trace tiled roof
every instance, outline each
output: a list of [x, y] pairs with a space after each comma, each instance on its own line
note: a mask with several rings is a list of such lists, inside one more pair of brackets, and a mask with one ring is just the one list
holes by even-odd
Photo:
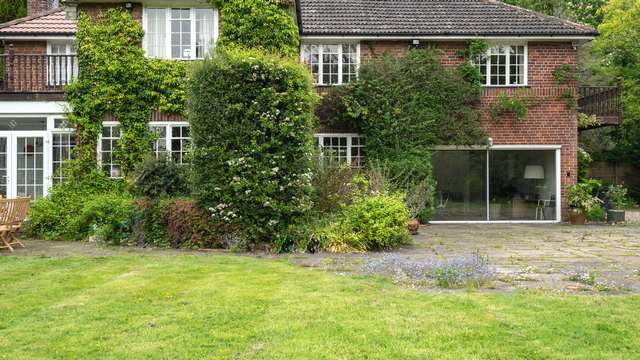
[[492, 0], [297, 0], [301, 35], [332, 36], [452, 36], [593, 36], [598, 34], [595, 29], [553, 17], [547, 16]]
[[2, 24], [0, 24], [0, 36], [7, 35], [71, 35], [75, 34], [76, 28], [76, 20], [67, 20], [63, 9], [57, 8], [37, 15], [29, 16]]

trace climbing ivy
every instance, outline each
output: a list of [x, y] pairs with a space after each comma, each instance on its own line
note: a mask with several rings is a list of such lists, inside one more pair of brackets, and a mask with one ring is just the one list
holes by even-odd
[[292, 1], [282, 0], [209, 0], [213, 5], [219, 9], [221, 22], [220, 27], [220, 36], [217, 44], [227, 47], [237, 47], [249, 49], [259, 49], [268, 52], [293, 57], [297, 56], [299, 45], [298, 31], [292, 8]]
[[76, 37], [80, 70], [78, 78], [67, 87], [65, 97], [71, 107], [68, 116], [69, 122], [76, 127], [77, 144], [75, 151], [75, 160], [68, 168], [68, 172], [80, 175], [88, 172], [96, 166], [96, 148], [102, 122], [107, 114], [111, 113], [120, 123], [121, 136], [114, 154], [125, 175], [131, 172], [149, 150], [152, 137], [148, 128], [148, 122], [153, 111], [157, 109], [164, 112], [183, 113], [185, 106], [186, 65], [175, 61], [157, 60], [146, 59], [140, 46], [144, 33], [141, 24], [134, 20], [128, 11], [121, 9], [111, 9], [100, 14], [94, 19], [85, 14], [79, 14]]
[[474, 65], [474, 61], [479, 57], [486, 53], [489, 44], [485, 41], [476, 39], [468, 42], [467, 47], [458, 52], [458, 56], [464, 60], [458, 65], [458, 70], [463, 79], [472, 84], [480, 86], [482, 80], [482, 76], [478, 67]]

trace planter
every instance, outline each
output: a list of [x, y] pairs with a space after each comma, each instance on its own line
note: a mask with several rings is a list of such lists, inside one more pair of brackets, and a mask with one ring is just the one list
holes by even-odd
[[413, 218], [408, 221], [407, 226], [408, 229], [411, 235], [417, 235], [420, 225], [420, 223], [418, 219]]
[[570, 223], [573, 225], [584, 225], [586, 222], [586, 215], [581, 211], [577, 209], [571, 209], [569, 215]]
[[607, 218], [608, 222], [613, 223], [625, 222], [625, 210], [614, 210], [612, 209], [607, 211]]

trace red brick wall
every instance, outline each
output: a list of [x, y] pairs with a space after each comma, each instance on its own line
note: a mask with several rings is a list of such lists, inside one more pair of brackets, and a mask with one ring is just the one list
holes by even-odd
[[[570, 91], [575, 95], [577, 91], [577, 84], [559, 85], [554, 81], [553, 72], [556, 67], [563, 64], [577, 64], [577, 50], [568, 42], [529, 42], [528, 47], [528, 85], [525, 89], [534, 96], [536, 104], [530, 107], [527, 119], [519, 123], [506, 115], [498, 124], [490, 118], [489, 109], [501, 92], [511, 93], [519, 88], [485, 87], [481, 105], [482, 113], [482, 126], [493, 140], [494, 145], [561, 145], [561, 170], [562, 206], [565, 211], [567, 206], [564, 196], [565, 188], [577, 181], [577, 143], [578, 139], [577, 122], [577, 110], [569, 109], [560, 96], [564, 91]], [[410, 47], [409, 41], [375, 41], [377, 42], [361, 42], [361, 53], [362, 61], [370, 59], [372, 55], [378, 56], [385, 52], [395, 56], [402, 56]], [[457, 55], [459, 50], [465, 47], [465, 42], [442, 42], [435, 45], [442, 51], [442, 62], [447, 66], [456, 66], [461, 60]]]
[[6, 60], [4, 64], [5, 69], [4, 74], [4, 88], [17, 92], [24, 91], [39, 91], [44, 90], [47, 82], [47, 62], [46, 57], [47, 45], [46, 41], [7, 41], [5, 49]]
[[[87, 14], [93, 18], [97, 17], [98, 14], [108, 9], [115, 8], [124, 8], [124, 4], [102, 3], [91, 3], [89, 4], [81, 4], [78, 6], [78, 10]], [[142, 10], [143, 8], [141, 3], [132, 3], [131, 13], [133, 18], [141, 22], [142, 20]]]
[[42, 13], [48, 10], [48, 1], [46, 0], [27, 0], [27, 15], [34, 15]]

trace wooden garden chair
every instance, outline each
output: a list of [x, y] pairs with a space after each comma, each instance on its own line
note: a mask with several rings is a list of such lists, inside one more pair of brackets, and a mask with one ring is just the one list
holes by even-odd
[[22, 198], [8, 199], [0, 199], [0, 249], [7, 248], [13, 252], [14, 250], [12, 245], [19, 245], [24, 247], [24, 244], [17, 239], [17, 233], [21, 228], [27, 214], [30, 203], [30, 197], [20, 197]]

